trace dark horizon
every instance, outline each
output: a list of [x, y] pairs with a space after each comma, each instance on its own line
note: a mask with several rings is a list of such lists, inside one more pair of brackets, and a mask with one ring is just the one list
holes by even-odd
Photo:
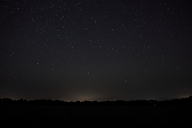
[[115, 101], [119, 100], [128, 101], [146, 100], [153, 100], [162, 101], [169, 100], [178, 99], [187, 98], [191, 96], [192, 95], [184, 95], [182, 96], [169, 97], [157, 98], [149, 98], [151, 97], [145, 98], [134, 98], [136, 99], [132, 98], [133, 99], [129, 98], [131, 99], [127, 98], [126, 99], [110, 98], [100, 98], [96, 99], [95, 97], [95, 99], [88, 96], [86, 97], [85, 95], [82, 99], [82, 97], [78, 98], [73, 98], [69, 99], [71, 98], [61, 99], [54, 98], [38, 97], [33, 98], [17, 97], [8, 97], [10, 96], [4, 97], [0, 97], [0, 99], [6, 98], [14, 100], [18, 100], [21, 99], [30, 101], [31, 100], [43, 100], [41, 99], [50, 100], [54, 100], [52, 101], [57, 100], [64, 101], [68, 102], [73, 101], [73, 102], [78, 101], [99, 101], [97, 102], [102, 101]]
[[0, 98], [1, 101], [5, 100], [6, 102], [6, 100], [15, 101], [51, 101], [55, 102], [53, 101], [69, 102], [127, 102], [138, 101], [142, 101], [140, 102], [145, 101], [159, 101], [159, 102], [163, 101], [167, 101], [180, 100], [184, 100], [188, 99], [192, 100], [192, 94], [191, 96], [179, 98], [171, 99], [160, 100], [150, 99], [130, 100], [124, 100], [120, 99], [116, 100], [81, 100], [83, 101], [78, 100], [70, 101], [55, 99], [25, 99], [21, 98], [17, 99], [7, 98], [9, 97]]
[[17, 1], [13, 0], [1, 0], [0, 11], [0, 97], [9, 97], [15, 99], [58, 99], [67, 101], [86, 100], [145, 100], [150, 99], [161, 100], [187, 97], [192, 94], [192, 10], [192, 3], [187, 0], [159, 0], [155, 1], [131, 0], [127, 1], [123, 0], [76, 0], [72, 1], [66, 0], [38, 0], [33, 1], [25, 0], [21, 0]]
[[42, 100], [49, 101], [54, 101], [69, 102], [87, 102], [85, 101], [92, 102], [96, 102], [94, 101], [99, 102], [105, 102], [109, 101], [112, 102], [121, 101], [125, 102], [138, 101], [168, 101], [177, 100], [188, 99], [192, 99], [192, 95], [188, 95], [190, 96], [182, 97], [175, 98], [165, 99], [158, 99], [160, 100], [156, 99], [151, 99], [153, 98], [149, 99], [151, 98], [147, 99], [134, 99], [126, 100], [120, 99], [108, 100], [110, 99], [103, 100], [99, 100], [95, 99], [89, 100], [86, 99], [82, 100], [71, 100], [55, 99], [47, 99], [45, 98], [41, 99], [43, 98], [37, 99], [39, 98], [34, 99], [30, 99], [20, 98], [15, 99], [8, 97], [0, 97], [0, 100], [5, 100], [20, 101], [18, 100], [27, 101], [37, 101], [35, 100], [44, 101]]

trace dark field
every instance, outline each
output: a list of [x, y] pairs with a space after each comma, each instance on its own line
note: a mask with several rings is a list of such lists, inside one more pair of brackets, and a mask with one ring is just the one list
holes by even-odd
[[170, 126], [171, 127], [175, 126], [179, 127], [179, 126], [183, 127], [187, 126], [189, 127], [192, 122], [192, 116], [191, 118], [192, 110], [192, 106], [188, 105], [182, 106], [177, 105], [173, 106], [164, 106], [166, 105], [158, 106], [127, 106], [97, 105], [93, 106], [83, 105], [0, 105], [0, 119], [1, 125], [6, 124], [6, 127], [11, 126], [32, 127], [30, 128], [39, 127], [63, 127], [61, 128], [70, 127], [80, 127], [84, 128], [87, 127], [91, 128], [96, 127], [100, 128], [101, 127], [107, 128], [116, 127], [116, 128], [121, 127], [126, 127], [130, 128], [137, 127], [166, 127]]

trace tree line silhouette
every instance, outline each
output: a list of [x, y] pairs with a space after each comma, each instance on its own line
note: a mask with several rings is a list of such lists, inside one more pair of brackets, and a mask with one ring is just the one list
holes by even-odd
[[178, 99], [168, 100], [161, 101], [155, 100], [136, 100], [126, 101], [122, 100], [110, 101], [111, 100], [103, 101], [84, 101], [70, 101], [70, 102], [59, 100], [44, 99], [28, 100], [21, 99], [17, 100], [15, 100], [8, 98], [4, 98], [0, 99], [0, 105], [9, 104], [17, 105], [21, 104], [30, 105], [192, 105], [192, 96], [191, 96], [187, 98]]

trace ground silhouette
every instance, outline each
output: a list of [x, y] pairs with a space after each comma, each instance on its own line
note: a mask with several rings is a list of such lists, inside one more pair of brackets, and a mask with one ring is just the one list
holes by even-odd
[[158, 128], [167, 127], [171, 127], [175, 126], [180, 127], [186, 127], [190, 125], [192, 120], [192, 103], [192, 96], [186, 98], [162, 101], [150, 100], [124, 101], [123, 100], [111, 101], [73, 101], [69, 102], [57, 100], [48, 100], [44, 99], [32, 100], [25, 100], [21, 99], [17, 100], [13, 100], [8, 98], [4, 98], [0, 99], [0, 121], [2, 126], [11, 127], [26, 127], [31, 128], [66, 127], [66, 128], [71, 127], [96, 128], [100, 127], [111, 128], [122, 128], [127, 127], [134, 128], [147, 127], [145, 128], [154, 127]]

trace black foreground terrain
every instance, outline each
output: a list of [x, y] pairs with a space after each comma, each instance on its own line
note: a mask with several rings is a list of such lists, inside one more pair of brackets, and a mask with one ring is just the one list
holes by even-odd
[[7, 127], [12, 126], [31, 128], [40, 127], [54, 127], [65, 128], [74, 127], [78, 128], [79, 127], [83, 128], [87, 127], [92, 128], [116, 128], [125, 127], [129, 128], [142, 127], [174, 127], [172, 126], [183, 127], [189, 126], [192, 122], [192, 105], [173, 105], [147, 106], [143, 105], [141, 106], [135, 105], [131, 106], [125, 105], [0, 105], [0, 120], [1, 124]]

